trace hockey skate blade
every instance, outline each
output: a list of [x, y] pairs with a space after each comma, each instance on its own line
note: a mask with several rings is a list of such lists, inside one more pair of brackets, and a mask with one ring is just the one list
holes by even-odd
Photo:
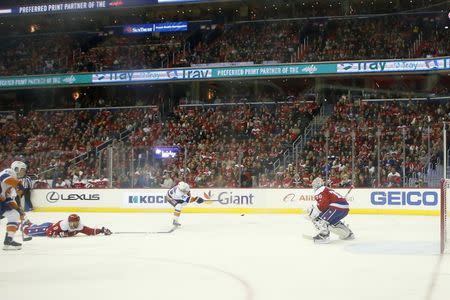
[[8, 251], [20, 250], [23, 248], [20, 246], [16, 246], [4, 245], [3, 250]]
[[330, 239], [324, 240], [314, 240], [314, 236], [305, 234], [302, 234], [302, 237], [305, 239], [310, 240], [314, 242], [314, 244], [328, 244], [332, 242]]
[[355, 238], [355, 236], [352, 232], [348, 237], [344, 238], [340, 238], [340, 240], [349, 241], [354, 240]]

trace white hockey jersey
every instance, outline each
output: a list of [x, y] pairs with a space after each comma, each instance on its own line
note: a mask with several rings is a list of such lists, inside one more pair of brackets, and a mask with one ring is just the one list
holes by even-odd
[[171, 188], [167, 193], [168, 196], [178, 202], [182, 201], [183, 202], [188, 203], [190, 200], [190, 196], [187, 194], [179, 190], [178, 186], [174, 186], [176, 187]]
[[6, 169], [1, 172], [0, 173], [0, 201], [4, 201], [7, 197], [8, 198], [15, 196], [15, 188], [21, 183], [16, 174], [14, 170], [10, 169]]

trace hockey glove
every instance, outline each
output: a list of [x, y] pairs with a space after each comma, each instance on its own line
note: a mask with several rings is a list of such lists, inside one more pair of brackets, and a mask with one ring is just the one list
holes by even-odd
[[204, 202], [205, 200], [201, 197], [197, 197], [197, 198], [196, 202], [200, 204]]
[[107, 235], [111, 235], [112, 233], [108, 228], [102, 227], [101, 229], [101, 233], [102, 233], [107, 236]]

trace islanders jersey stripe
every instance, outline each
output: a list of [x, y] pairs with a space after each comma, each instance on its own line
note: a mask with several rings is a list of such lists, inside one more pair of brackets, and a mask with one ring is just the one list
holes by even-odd
[[11, 175], [7, 173], [3, 173], [5, 174], [1, 174], [0, 177], [0, 182], [2, 182], [6, 179], [10, 177]]

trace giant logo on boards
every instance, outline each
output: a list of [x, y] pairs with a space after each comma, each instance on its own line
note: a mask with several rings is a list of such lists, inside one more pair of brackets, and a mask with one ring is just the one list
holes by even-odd
[[379, 191], [371, 192], [370, 196], [370, 200], [373, 205], [380, 206], [437, 206], [439, 197], [437, 192], [433, 191], [398, 191], [395, 190], [391, 191]]
[[[255, 203], [255, 195], [251, 193], [242, 193], [236, 194], [232, 192], [234, 191], [222, 191], [217, 194], [217, 195], [210, 190], [209, 189], [208, 193], [203, 193], [202, 197], [206, 200], [215, 200], [217, 204], [218, 203], [222, 204], [223, 205], [254, 205]], [[204, 203], [208, 204], [208, 202]]]
[[47, 193], [46, 198], [47, 202], [52, 203], [54, 203], [60, 200], [65, 201], [75, 201], [79, 200], [86, 201], [95, 201], [100, 200], [100, 196], [99, 194], [81, 193], [60, 193], [53, 191]]

